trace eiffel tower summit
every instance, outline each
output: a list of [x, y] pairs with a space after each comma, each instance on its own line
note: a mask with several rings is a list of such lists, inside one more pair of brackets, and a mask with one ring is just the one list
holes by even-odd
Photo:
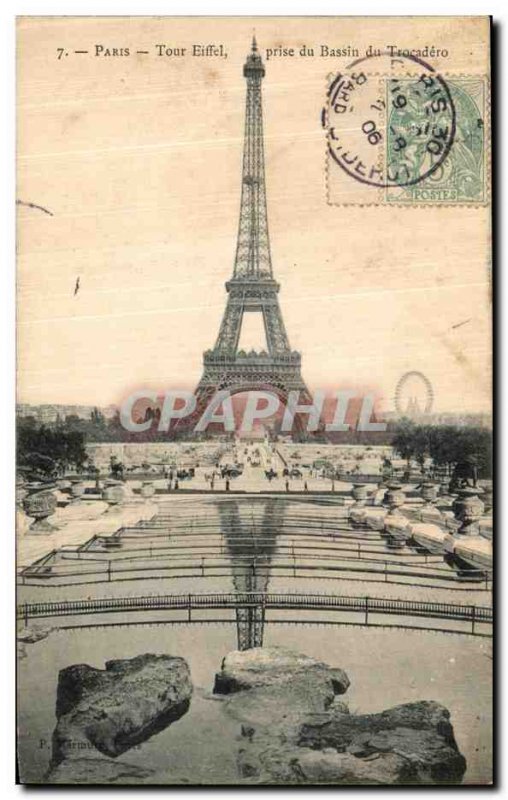
[[[299, 403], [311, 404], [312, 400], [301, 374], [301, 353], [291, 350], [278, 299], [279, 285], [273, 274], [268, 225], [264, 157], [262, 95], [262, 81], [266, 71], [253, 37], [252, 47], [242, 70], [247, 83], [240, 215], [235, 260], [232, 278], [226, 283], [227, 301], [215, 346], [204, 353], [204, 370], [196, 391], [196, 413], [200, 414], [218, 390], [229, 390], [231, 395], [250, 390], [262, 390], [274, 392], [285, 405], [289, 391], [300, 391]], [[262, 315], [267, 349], [260, 352], [239, 350], [240, 335], [245, 312], [255, 312]]]

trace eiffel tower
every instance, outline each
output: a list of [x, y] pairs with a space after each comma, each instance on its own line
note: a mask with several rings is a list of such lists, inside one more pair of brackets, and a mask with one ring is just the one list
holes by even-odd
[[[289, 391], [300, 391], [299, 402], [311, 405], [312, 400], [301, 374], [301, 353], [291, 350], [278, 300], [279, 284], [273, 277], [268, 227], [264, 159], [262, 97], [261, 83], [266, 71], [253, 37], [252, 48], [242, 69], [247, 83], [240, 217], [236, 253], [232, 278], [225, 284], [228, 295], [226, 307], [214, 349], [205, 352], [203, 374], [195, 392], [197, 402], [194, 417], [199, 416], [217, 391], [227, 389], [233, 394], [249, 390], [264, 390], [274, 392], [285, 405]], [[262, 313], [267, 350], [246, 352], [238, 349], [243, 319], [245, 312]], [[295, 418], [295, 427], [302, 429], [298, 413]]]

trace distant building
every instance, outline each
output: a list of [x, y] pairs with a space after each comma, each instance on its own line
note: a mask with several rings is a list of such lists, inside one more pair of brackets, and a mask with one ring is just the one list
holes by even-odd
[[418, 405], [411, 404], [411, 398], [408, 402], [406, 412], [402, 415], [395, 411], [388, 411], [383, 414], [385, 421], [393, 424], [400, 420], [403, 416], [414, 420], [421, 424], [440, 425], [453, 425], [461, 427], [470, 426], [492, 428], [492, 416], [486, 413], [481, 413], [433, 412], [429, 414], [422, 412]]
[[59, 417], [62, 421], [68, 416], [76, 416], [82, 419], [90, 419], [93, 411], [96, 407], [107, 418], [113, 417], [117, 410], [117, 406], [109, 406], [104, 409], [91, 405], [78, 405], [46, 404], [34, 405], [22, 403], [16, 405], [16, 417], [33, 416], [40, 424], [49, 424], [55, 422]]

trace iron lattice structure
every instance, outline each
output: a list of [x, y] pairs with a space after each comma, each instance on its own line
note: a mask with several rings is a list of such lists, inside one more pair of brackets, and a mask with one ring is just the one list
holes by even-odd
[[[254, 38], [252, 48], [242, 70], [247, 83], [240, 219], [233, 276], [226, 284], [228, 299], [217, 339], [214, 348], [205, 352], [203, 374], [196, 390], [197, 402], [195, 416], [200, 415], [214, 394], [219, 390], [228, 389], [232, 394], [252, 389], [262, 389], [274, 391], [284, 403], [290, 391], [299, 390], [300, 402], [310, 404], [312, 400], [301, 374], [301, 354], [291, 349], [282, 316], [278, 298], [280, 286], [273, 276], [268, 225], [264, 159], [262, 98], [262, 80], [266, 72]], [[266, 350], [245, 352], [238, 349], [243, 319], [245, 312], [256, 312], [262, 314], [266, 339]]]
[[244, 650], [263, 646], [265, 618], [265, 609], [261, 599], [267, 591], [269, 586], [271, 561], [277, 550], [277, 538], [281, 533], [286, 505], [282, 499], [270, 498], [260, 501], [262, 513], [253, 509], [249, 517], [248, 510], [242, 514], [242, 505], [234, 499], [227, 503], [219, 502], [217, 506], [220, 516], [221, 530], [224, 535], [232, 566], [232, 578], [235, 591], [244, 596], [249, 595], [253, 598], [249, 605], [239, 605], [236, 609], [237, 637], [237, 650]]

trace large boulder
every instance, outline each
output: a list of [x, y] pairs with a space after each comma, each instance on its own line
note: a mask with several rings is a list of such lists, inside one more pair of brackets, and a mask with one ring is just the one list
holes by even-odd
[[99, 753], [114, 758], [162, 730], [185, 714], [189, 706], [193, 688], [187, 663], [184, 659], [165, 655], [143, 654], [132, 659], [108, 661], [103, 671], [86, 665], [74, 665], [60, 671], [57, 694], [56, 713], [58, 720], [53, 736], [52, 767], [58, 766], [64, 759], [92, 757], [96, 759]]
[[342, 669], [333, 668], [318, 660], [286, 648], [254, 648], [246, 651], [233, 651], [223, 659], [221, 671], [215, 675], [214, 693], [228, 695], [225, 707], [227, 713], [241, 723], [242, 744], [239, 748], [237, 762], [241, 778], [250, 782], [287, 783], [295, 782], [291, 765], [294, 758], [294, 751], [298, 748], [297, 739], [302, 722], [333, 707], [347, 715], [348, 707], [336, 696], [344, 694], [349, 686], [349, 678]]
[[[321, 719], [304, 723], [301, 727], [298, 742], [298, 746], [326, 752], [332, 757], [328, 765], [324, 765], [324, 779], [331, 768], [338, 775], [341, 770], [350, 775], [353, 767], [357, 768], [359, 779], [364, 780], [367, 773], [365, 764], [373, 764], [375, 773], [381, 772], [381, 782], [373, 774], [371, 782], [429, 784], [459, 784], [466, 769], [466, 761], [459, 751], [455, 740], [449, 712], [446, 708], [433, 701], [421, 701], [397, 706], [376, 714], [357, 715], [337, 713], [324, 715]], [[315, 777], [318, 762], [309, 757], [306, 764], [312, 768], [307, 778]]]
[[299, 776], [301, 781], [311, 784], [350, 785], [390, 785], [399, 783], [399, 779], [405, 768], [405, 761], [402, 757], [391, 753], [384, 754], [382, 758], [376, 756], [364, 759], [360, 759], [348, 753], [340, 754], [330, 749], [324, 751], [302, 750], [297, 759], [293, 764], [294, 774]]
[[401, 705], [376, 714], [352, 714], [339, 696], [347, 690], [350, 681], [342, 669], [333, 668], [299, 653], [277, 648], [267, 648], [229, 653], [223, 661], [221, 671], [216, 675], [214, 691], [227, 695], [225, 710], [241, 723], [241, 744], [238, 750], [237, 763], [241, 778], [249, 783], [270, 784], [394, 785], [401, 784], [459, 784], [467, 766], [457, 747], [448, 710], [435, 702], [425, 701]]
[[342, 694], [346, 692], [350, 684], [348, 677], [342, 669], [332, 668], [320, 661], [288, 649], [275, 647], [262, 649], [258, 647], [243, 651], [232, 651], [223, 660], [220, 673], [215, 676], [214, 694], [230, 694], [241, 691], [274, 686], [280, 688], [283, 684], [295, 686], [296, 682], [303, 681], [313, 684], [316, 690], [324, 686], [328, 691], [330, 703], [336, 694]]

